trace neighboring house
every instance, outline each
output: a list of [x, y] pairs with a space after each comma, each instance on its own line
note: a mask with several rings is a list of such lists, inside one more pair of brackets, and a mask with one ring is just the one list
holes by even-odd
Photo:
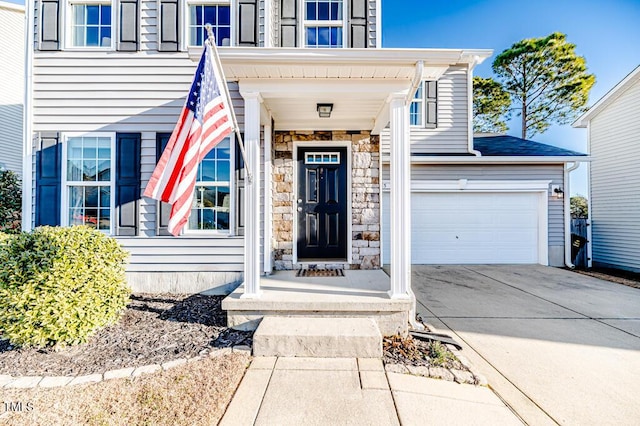
[[591, 225], [591, 255], [593, 266], [613, 268], [640, 272], [640, 65], [599, 100], [572, 125], [578, 128], [587, 128], [590, 154], [594, 159], [590, 167], [590, 177], [589, 214]]
[[[533, 263], [561, 266], [565, 263], [567, 205], [551, 191], [567, 187], [565, 163], [584, 160], [582, 155], [508, 137], [473, 139], [471, 120], [472, 69], [492, 53], [488, 50], [448, 49], [381, 49], [380, 0], [297, 0], [157, 1], [39, 0], [33, 6], [33, 74], [27, 147], [34, 145], [34, 185], [25, 185], [25, 194], [33, 193], [32, 226], [87, 224], [115, 236], [132, 254], [127, 276], [135, 289], [151, 291], [198, 291], [232, 283], [244, 282], [236, 308], [244, 302], [254, 317], [266, 292], [261, 275], [303, 268], [321, 267], [379, 271], [388, 284], [374, 301], [411, 300], [410, 263]], [[140, 195], [175, 124], [202, 50], [204, 22], [214, 23], [221, 59], [246, 146], [247, 162], [243, 163], [233, 136], [208, 154], [199, 171], [189, 228], [179, 237], [167, 237], [168, 208]], [[351, 292], [333, 289], [306, 292], [308, 299], [320, 292], [328, 303]], [[380, 272], [383, 262], [391, 262], [391, 278]], [[289, 305], [265, 298], [277, 312]], [[245, 179], [245, 167], [254, 177], [253, 183]]]
[[0, 169], [7, 169], [15, 172], [20, 176], [22, 171], [23, 145], [23, 117], [25, 66], [25, 8], [21, 5], [0, 1], [0, 52], [2, 52], [2, 59], [0, 63]]

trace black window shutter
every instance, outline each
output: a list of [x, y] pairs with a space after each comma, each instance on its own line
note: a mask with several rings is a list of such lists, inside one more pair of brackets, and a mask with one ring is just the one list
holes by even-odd
[[425, 128], [437, 128], [437, 80], [432, 81], [425, 81], [424, 91], [425, 93]]
[[239, 0], [238, 39], [238, 45], [243, 46], [257, 46], [258, 42], [257, 30], [258, 26], [257, 17], [258, 17], [257, 10], [257, 0]]
[[160, 16], [158, 32], [158, 50], [160, 51], [175, 52], [179, 50], [179, 27], [180, 12], [179, 5], [179, 0], [160, 0], [159, 5], [159, 18]]
[[140, 192], [140, 167], [141, 145], [141, 135], [138, 133], [116, 133], [116, 196], [115, 194], [116, 203], [115, 215], [116, 219], [116, 235], [123, 236], [134, 236], [138, 235], [138, 219]]
[[[168, 230], [168, 226], [171, 209], [171, 204], [157, 201], [156, 210], [157, 213], [156, 218], [156, 235], [171, 235]], [[171, 134], [169, 133], [158, 133], [156, 136], [156, 165], [159, 160], [170, 138]]]
[[350, 0], [350, 16], [349, 25], [350, 47], [355, 48], [367, 48], [367, 8], [366, 6], [367, 0]]
[[297, 5], [297, 0], [281, 0], [280, 5], [280, 36], [279, 38], [281, 47], [298, 47], [297, 39], [298, 41], [297, 30], [298, 26]]
[[45, 51], [60, 50], [60, 7], [59, 0], [40, 0], [40, 37], [39, 50]]
[[61, 224], [60, 212], [61, 208], [61, 169], [62, 145], [59, 140], [59, 134], [54, 132], [52, 133], [41, 133], [39, 140], [39, 145], [36, 154], [36, 189], [35, 212], [35, 226], [41, 226], [45, 225], [56, 226]]
[[120, 23], [119, 36], [117, 42], [117, 49], [120, 51], [138, 51], [139, 17], [139, 9], [138, 0], [119, 0], [119, 15]]

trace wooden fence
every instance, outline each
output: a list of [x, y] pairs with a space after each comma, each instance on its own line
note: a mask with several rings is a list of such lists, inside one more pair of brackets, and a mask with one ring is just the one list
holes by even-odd
[[587, 237], [587, 218], [571, 219], [571, 233], [572, 261], [577, 268], [583, 269], [587, 269], [588, 266], [587, 247], [588, 242]]

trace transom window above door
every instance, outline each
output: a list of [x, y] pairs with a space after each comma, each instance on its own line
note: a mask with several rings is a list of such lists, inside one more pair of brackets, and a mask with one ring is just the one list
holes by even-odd
[[340, 164], [340, 152], [306, 152], [305, 155], [305, 164]]
[[305, 47], [332, 48], [341, 48], [344, 44], [343, 35], [345, 22], [344, 21], [344, 5], [342, 0], [305, 0], [304, 5], [304, 29]]
[[188, 28], [189, 33], [188, 35], [189, 45], [194, 46], [202, 46], [208, 35], [204, 25], [211, 24], [213, 32], [215, 36], [217, 46], [231, 46], [231, 7], [229, 3], [226, 3], [190, 3], [188, 11], [189, 15]]
[[71, 29], [70, 42], [71, 47], [91, 47], [108, 48], [112, 47], [112, 7], [110, 2], [70, 2]]

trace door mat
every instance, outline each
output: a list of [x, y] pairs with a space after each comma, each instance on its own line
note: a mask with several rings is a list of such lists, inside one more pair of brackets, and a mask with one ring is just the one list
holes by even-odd
[[344, 273], [343, 269], [301, 269], [296, 272], [296, 277], [344, 277]]

